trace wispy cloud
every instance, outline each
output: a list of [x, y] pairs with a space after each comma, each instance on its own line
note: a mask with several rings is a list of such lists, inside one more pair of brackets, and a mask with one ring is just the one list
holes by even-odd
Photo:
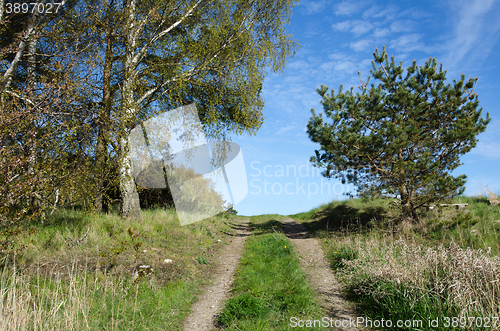
[[301, 7], [305, 10], [306, 14], [316, 14], [324, 10], [326, 6], [327, 2], [325, 0], [322, 0], [318, 1], [302, 1], [299, 3], [300, 7]]
[[367, 51], [371, 48], [373, 48], [373, 41], [370, 39], [363, 39], [356, 42], [352, 42], [350, 43], [350, 47], [355, 51], [359, 52], [363, 52]]
[[335, 52], [328, 55], [328, 58], [334, 60], [348, 60], [350, 58], [349, 55], [346, 54], [342, 52]]
[[275, 134], [276, 135], [282, 135], [287, 133], [291, 131], [297, 131], [298, 129], [297, 125], [288, 125], [280, 128]]
[[384, 37], [388, 35], [391, 31], [387, 28], [376, 28], [374, 31], [374, 36], [378, 38]]
[[289, 69], [302, 71], [306, 70], [310, 67], [310, 63], [306, 61], [302, 60], [297, 60], [290, 62], [287, 66]]
[[498, 132], [500, 132], [500, 121], [493, 119], [488, 125], [486, 131], [479, 135], [477, 144], [475, 148], [471, 150], [472, 154], [480, 155], [486, 157], [490, 159], [500, 159], [500, 142], [498, 142]]
[[392, 5], [381, 7], [383, 6], [381, 6], [376, 5], [363, 12], [363, 18], [385, 18], [391, 20], [397, 17], [398, 16], [399, 8], [396, 6]]
[[487, 140], [485, 141], [479, 141], [477, 145], [473, 150], [473, 154], [477, 154], [493, 159], [500, 159], [500, 143], [495, 141]]
[[468, 60], [473, 61], [479, 58], [485, 59], [499, 38], [500, 30], [500, 22], [498, 15], [500, 11], [500, 4], [494, 0], [478, 0], [466, 1], [462, 0], [460, 1], [450, 1], [450, 7], [454, 16], [458, 18], [453, 32], [453, 36], [446, 46], [448, 50], [447, 61], [453, 67], [462, 61], [466, 56], [470, 55]]
[[355, 34], [356, 35], [360, 35], [365, 33], [373, 29], [373, 24], [372, 24], [368, 21], [364, 21], [356, 20], [351, 30], [351, 32]]
[[400, 52], [409, 52], [417, 50], [426, 50], [425, 44], [421, 41], [422, 35], [415, 33], [413, 34], [409, 34], [401, 36], [395, 39], [390, 42], [390, 47]]
[[396, 32], [408, 32], [413, 31], [416, 24], [415, 21], [411, 20], [397, 20], [393, 22], [392, 22], [390, 26], [391, 31]]
[[424, 11], [420, 9], [416, 8], [413, 7], [400, 12], [399, 15], [401, 17], [406, 17], [406, 16], [416, 20], [420, 20], [434, 16], [432, 13]]
[[349, 21], [345, 21], [337, 23], [332, 25], [333, 29], [337, 31], [341, 31], [345, 32], [349, 31], [358, 36], [367, 32], [368, 32], [373, 29], [374, 25], [368, 21], [360, 20], [347, 20]]
[[311, 24], [311, 23], [306, 25], [302, 33], [303, 36], [307, 38], [316, 37], [317, 35], [322, 33], [322, 27], [317, 24]]
[[344, 21], [332, 25], [332, 27], [334, 30], [346, 32], [350, 30], [351, 26], [351, 21]]
[[360, 11], [362, 8], [364, 4], [362, 1], [347, 1], [345, 0], [335, 6], [334, 14], [339, 15], [351, 15], [356, 13]]

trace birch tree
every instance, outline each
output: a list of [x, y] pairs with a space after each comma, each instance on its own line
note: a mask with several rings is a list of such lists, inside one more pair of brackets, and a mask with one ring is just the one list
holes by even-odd
[[146, 5], [135, 0], [126, 0], [124, 8], [124, 55], [120, 113], [120, 187], [122, 198], [121, 213], [123, 217], [138, 217], [140, 213], [139, 201], [131, 169], [131, 161], [126, 137], [138, 121], [154, 114], [155, 110], [170, 109], [175, 106], [195, 102], [200, 112], [200, 117], [208, 134], [214, 136], [224, 136], [231, 132], [238, 133], [252, 133], [259, 128], [263, 121], [262, 111], [263, 101], [260, 95], [262, 82], [268, 68], [274, 71], [281, 70], [289, 56], [293, 55], [297, 47], [285, 30], [295, 0], [267, 0], [251, 1], [241, 0], [219, 1], [152, 1]]

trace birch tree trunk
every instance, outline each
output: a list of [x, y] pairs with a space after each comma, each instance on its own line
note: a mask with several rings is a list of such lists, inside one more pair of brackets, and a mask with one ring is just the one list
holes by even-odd
[[124, 75], [122, 90], [121, 123], [120, 152], [121, 152], [120, 173], [121, 211], [120, 209], [121, 217], [128, 218], [136, 218], [140, 217], [140, 206], [139, 199], [134, 180], [132, 170], [131, 157], [128, 144], [128, 136], [130, 132], [132, 122], [135, 117], [137, 112], [133, 94], [135, 70], [136, 64], [134, 60], [137, 34], [135, 23], [136, 23], [135, 12], [136, 4], [135, 0], [127, 0], [126, 36]]
[[[16, 54], [9, 66], [0, 79], [0, 91], [4, 91], [8, 90], [11, 84], [14, 73], [16, 70], [18, 65], [21, 61], [23, 53], [29, 41], [35, 39], [34, 36], [40, 20], [40, 14], [35, 10], [30, 19], [26, 29], [23, 34], [23, 36], [18, 46]], [[4, 11], [4, 5], [3, 0], [0, 4], [0, 21], [3, 17]], [[45, 0], [43, 0], [39, 3], [45, 4]], [[36, 48], [36, 42], [35, 45]]]
[[[31, 101], [34, 94], [36, 87], [36, 55], [35, 55], [37, 47], [37, 37], [34, 33], [29, 41], [28, 48], [27, 75], [27, 84], [29, 92], [28, 97]], [[32, 143], [29, 147], [29, 160], [28, 175], [33, 177], [36, 158], [36, 150], [37, 148], [36, 143], [36, 139], [32, 139]], [[32, 209], [37, 208], [41, 202], [34, 197], [29, 197], [28, 205]], [[32, 105], [27, 104], [27, 111], [29, 112]]]
[[260, 93], [266, 65], [276, 72], [281, 70], [287, 57], [295, 52], [295, 45], [284, 32], [283, 25], [287, 20], [281, 18], [290, 14], [294, 0], [276, 0], [254, 1], [239, 0], [211, 1], [196, 0], [184, 1], [151, 1], [146, 5], [136, 0], [126, 0], [123, 24], [123, 45], [119, 49], [124, 51], [121, 59], [123, 63], [121, 91], [119, 148], [120, 154], [120, 169], [121, 217], [135, 217], [140, 215], [139, 200], [132, 171], [131, 157], [128, 145], [128, 136], [141, 114], [155, 103], [167, 107], [197, 102], [201, 105], [203, 121], [214, 135], [228, 131], [239, 133], [246, 131], [251, 132], [261, 125], [263, 102]]

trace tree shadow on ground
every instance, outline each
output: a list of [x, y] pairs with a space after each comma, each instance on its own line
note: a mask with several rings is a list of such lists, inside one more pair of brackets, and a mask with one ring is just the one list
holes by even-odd
[[252, 222], [251, 221], [250, 226], [252, 233], [253, 234], [257, 235], [276, 232], [282, 232], [281, 229], [282, 223], [275, 219], [272, 219], [261, 223], [256, 223]]
[[466, 203], [470, 203], [483, 204], [490, 205], [490, 203], [488, 197], [478, 196], [480, 197], [470, 197], [469, 196], [468, 201], [464, 202]]
[[91, 214], [86, 213], [82, 211], [78, 211], [74, 212], [75, 211], [70, 209], [66, 210], [56, 211], [53, 215], [48, 214], [44, 220], [39, 217], [26, 223], [25, 226], [30, 227], [38, 228], [47, 227], [59, 228], [63, 229], [66, 227], [71, 227], [69, 228], [80, 230], [84, 228], [89, 225], [90, 221]]
[[387, 216], [384, 208], [380, 206], [366, 206], [362, 208], [353, 207], [346, 204], [337, 204], [339, 205], [330, 206], [316, 213], [313, 220], [301, 222], [308, 230], [312, 234], [316, 236], [321, 232], [326, 232], [328, 233], [340, 231], [345, 232], [363, 232], [372, 228], [375, 224], [374, 220], [380, 220]]

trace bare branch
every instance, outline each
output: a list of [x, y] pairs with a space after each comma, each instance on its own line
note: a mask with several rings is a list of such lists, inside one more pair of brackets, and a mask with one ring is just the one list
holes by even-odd
[[194, 71], [194, 67], [184, 74], [174, 78], [166, 81], [159, 85], [152, 88], [143, 94], [136, 102], [137, 105], [141, 104], [141, 103], [152, 95], [166, 86], [171, 83], [179, 81], [188, 77], [191, 76]]
[[35, 105], [31, 100], [20, 95], [12, 91], [3, 91], [14, 96], [15, 97], [16, 97], [28, 103], [33, 106], [35, 106]]
[[[15, 56], [9, 67], [6, 71], [3, 76], [0, 80], [0, 91], [5, 91], [3, 90], [8, 89], [12, 81], [12, 77], [21, 59], [23, 53], [28, 41], [34, 34], [38, 25], [40, 15], [38, 11], [34, 11], [29, 24], [19, 45]], [[44, 4], [46, 0], [43, 0], [39, 3]], [[2, 6], [1, 10], [3, 11], [3, 1]]]
[[198, 0], [181, 18], [167, 28], [151, 38], [141, 49], [136, 55], [131, 62], [135, 65], [137, 65], [144, 56], [151, 45], [153, 44], [159, 39], [171, 31], [181, 23], [188, 17], [191, 15], [194, 10], [201, 2], [201, 0]]

